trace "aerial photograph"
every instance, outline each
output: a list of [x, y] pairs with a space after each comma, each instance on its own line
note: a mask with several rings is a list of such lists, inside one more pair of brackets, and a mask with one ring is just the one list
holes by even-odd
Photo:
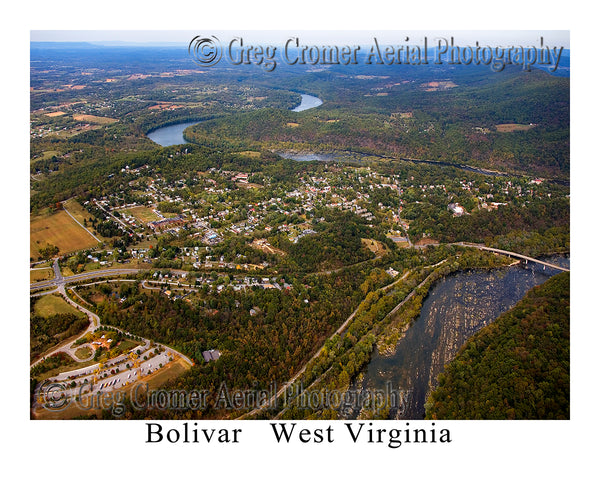
[[[571, 419], [570, 280], [570, 31], [404, 31], [360, 32], [219, 30], [103, 32], [31, 30], [29, 48], [29, 346], [30, 420], [179, 420], [266, 420], [273, 421], [330, 420], [399, 423], [452, 420], [567, 420]], [[432, 441], [429, 426], [420, 441]]]

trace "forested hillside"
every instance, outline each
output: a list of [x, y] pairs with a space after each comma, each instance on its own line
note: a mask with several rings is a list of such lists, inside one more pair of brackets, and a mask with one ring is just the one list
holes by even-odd
[[472, 337], [439, 377], [439, 385], [428, 400], [426, 416], [431, 419], [568, 419], [570, 415], [570, 394], [569, 273], [563, 273], [553, 277], [540, 286], [533, 289], [512, 309]]

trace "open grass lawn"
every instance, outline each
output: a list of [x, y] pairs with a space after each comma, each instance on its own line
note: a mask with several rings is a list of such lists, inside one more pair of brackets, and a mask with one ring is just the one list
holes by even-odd
[[87, 347], [82, 347], [78, 349], [75, 351], [75, 355], [81, 360], [89, 358], [92, 353], [92, 349], [91, 348], [86, 346]]
[[243, 151], [238, 153], [241, 155], [242, 155], [253, 158], [259, 158], [261, 154], [257, 151]]
[[118, 354], [126, 353], [128, 352], [135, 347], [143, 344], [143, 342], [134, 341], [134, 340], [125, 339], [120, 342], [118, 346], [114, 348], [114, 352]]
[[47, 280], [54, 278], [54, 272], [52, 268], [46, 268], [40, 269], [30, 270], [30, 282], [32, 283]]
[[60, 156], [62, 152], [53, 150], [46, 150], [48, 151], [43, 151], [41, 155], [31, 160], [31, 162], [42, 160], [47, 160], [53, 157], [54, 156]]
[[179, 376], [191, 367], [180, 357], [165, 365], [157, 371], [149, 375], [142, 378], [143, 381], [148, 384], [149, 389], [158, 388], [166, 382]]
[[72, 313], [81, 317], [85, 317], [84, 313], [77, 310], [65, 301], [62, 297], [55, 295], [44, 295], [35, 303], [35, 313], [43, 317], [48, 317], [56, 314], [67, 313]]
[[150, 208], [143, 206], [135, 207], [123, 210], [123, 212], [128, 214], [134, 217], [138, 220], [144, 224], [154, 221], [159, 220], [159, 218]]
[[36, 260], [39, 255], [39, 249], [47, 246], [47, 244], [54, 245], [58, 247], [61, 254], [96, 246], [98, 242], [84, 229], [79, 225], [64, 211], [59, 211], [50, 215], [44, 215], [30, 218], [30, 257]]
[[[70, 199], [63, 202], [63, 205], [66, 210], [81, 223], [85, 225], [84, 220], [88, 222], [88, 223], [93, 219], [93, 215], [91, 214], [81, 205], [74, 199]], [[93, 227], [87, 227], [91, 229]]]
[[383, 255], [387, 253], [387, 248], [384, 244], [379, 241], [371, 239], [361, 238], [361, 243], [368, 249], [372, 252], [379, 256]]
[[69, 371], [76, 369], [87, 367], [98, 363], [92, 360], [85, 362], [76, 362], [72, 358], [69, 363], [61, 366], [39, 375], [35, 377], [40, 383], [47, 379], [55, 376], [61, 373]]

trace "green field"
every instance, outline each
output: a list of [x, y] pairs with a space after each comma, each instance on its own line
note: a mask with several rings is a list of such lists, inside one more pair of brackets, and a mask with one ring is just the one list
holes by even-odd
[[120, 341], [119, 345], [113, 349], [115, 353], [120, 354], [129, 352], [132, 349], [143, 344], [143, 342], [136, 341], [128, 339], [125, 339]]
[[123, 210], [123, 212], [134, 217], [141, 222], [145, 224], [154, 221], [159, 220], [159, 218], [150, 208], [143, 206], [135, 207]]
[[43, 269], [34, 269], [30, 270], [30, 282], [32, 283], [52, 279], [54, 276], [54, 272], [52, 268], [48, 267]]
[[34, 159], [32, 159], [32, 161], [47, 160], [53, 157], [53, 156], [57, 156], [61, 155], [61, 152], [53, 150], [48, 150], [43, 152], [42, 153], [42, 154]]
[[62, 297], [55, 295], [44, 295], [35, 303], [35, 313], [46, 318], [56, 314], [70, 313], [82, 317], [86, 316], [84, 313], [77, 310], [65, 301]]
[[81, 368], [96, 364], [95, 360], [91, 360], [86, 362], [75, 362], [72, 358], [69, 363], [53, 369], [38, 375], [37, 374], [35, 378], [40, 382], [64, 372], [72, 370], [75, 368]]
[[72, 118], [76, 121], [84, 122], [101, 125], [108, 125], [117, 122], [118, 120], [113, 118], [82, 114], [74, 114]]
[[92, 349], [91, 348], [86, 346], [78, 349], [75, 351], [75, 355], [81, 360], [89, 358], [92, 353]]
[[182, 358], [178, 358], [162, 367], [156, 372], [148, 376], [144, 377], [144, 382], [147, 383], [149, 388], [158, 388], [168, 381], [178, 377], [191, 367]]

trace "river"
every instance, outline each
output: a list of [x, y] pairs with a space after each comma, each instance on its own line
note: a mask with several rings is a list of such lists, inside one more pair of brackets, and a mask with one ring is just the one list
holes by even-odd
[[148, 133], [147, 136], [156, 143], [164, 147], [188, 143], [183, 136], [183, 131], [188, 127], [198, 123], [198, 121], [190, 121], [186, 122], [180, 123], [164, 127], [159, 128]]
[[[150, 139], [161, 146], [165, 147], [175, 145], [190, 143], [185, 140], [183, 136], [183, 131], [188, 127], [200, 123], [197, 121], [188, 121], [179, 123], [159, 128], [152, 131], [147, 134]], [[300, 112], [317, 107], [323, 104], [322, 100], [314, 96], [306, 94], [301, 94], [301, 103], [291, 111]]]
[[[475, 333], [515, 305], [529, 289], [544, 282], [559, 271], [531, 263], [527, 265], [520, 265], [488, 271], [474, 270], [454, 273], [435, 283], [423, 303], [421, 313], [397, 344], [396, 351], [392, 356], [382, 356], [375, 350], [369, 364], [363, 369], [359, 379], [354, 381], [351, 389], [355, 391], [377, 389], [386, 390], [387, 382], [391, 382], [387, 389], [399, 390], [407, 400], [404, 408], [390, 413], [401, 419], [423, 419], [425, 412], [424, 404], [431, 386], [436, 384], [436, 380], [444, 365], [454, 358], [461, 346]], [[553, 256], [548, 261], [565, 267], [569, 267], [569, 257]], [[358, 410], [348, 416], [356, 417]]]

